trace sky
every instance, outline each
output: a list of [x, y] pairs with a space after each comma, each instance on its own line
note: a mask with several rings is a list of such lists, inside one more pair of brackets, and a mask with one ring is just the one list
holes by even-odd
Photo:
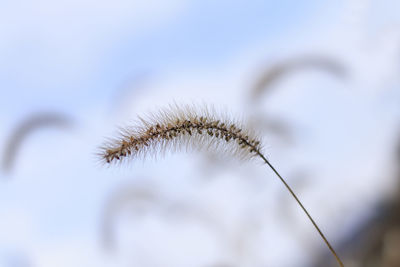
[[[133, 263], [142, 266], [200, 266], [222, 262], [241, 262], [241, 266], [257, 266], [265, 263], [292, 267], [295, 261], [306, 266], [317, 252], [325, 249], [312, 228], [277, 179], [258, 165], [213, 170], [202, 157], [178, 153], [165, 159], [109, 168], [99, 166], [95, 153], [106, 137], [115, 134], [117, 127], [131, 123], [137, 115], [171, 103], [206, 102], [247, 118], [257, 114], [287, 123], [294, 132], [294, 143], [290, 146], [271, 133], [264, 133], [267, 155], [299, 190], [299, 194], [336, 245], [373, 210], [374, 205], [392, 193], [395, 182], [392, 175], [394, 144], [398, 144], [399, 50], [399, 5], [394, 1], [213, 1], [91, 1], [65, 1], [32, 0], [28, 1], [4, 1], [0, 10], [0, 148], [5, 148], [9, 137], [21, 121], [38, 112], [52, 111], [64, 114], [74, 122], [73, 127], [63, 130], [51, 127], [31, 134], [21, 147], [12, 173], [0, 173], [0, 266], [126, 266]], [[125, 185], [140, 185], [147, 182], [157, 184], [170, 202], [194, 204], [204, 209], [235, 238], [255, 221], [262, 222], [258, 236], [244, 248], [242, 259], [235, 258], [235, 250], [218, 243], [212, 231], [197, 221], [185, 218], [173, 223], [158, 213], [151, 213], [138, 220], [121, 219], [120, 250], [111, 256], [101, 248], [101, 220], [105, 204], [114, 190]], [[251, 86], [264, 68], [284, 60], [308, 54], [328, 55], [344, 65], [349, 77], [341, 80], [321, 71], [300, 71], [277, 83], [274, 90], [265, 93], [257, 104], [248, 103]], [[253, 177], [255, 184], [246, 182], [249, 175]], [[16, 259], [30, 263], [11, 264]], [[285, 202], [286, 210], [278, 205]], [[291, 252], [293, 259], [284, 257]]]
[[[90, 98], [92, 103], [105, 100], [118, 82], [138, 72], [178, 72], [188, 67], [195, 68], [206, 68], [210, 65], [222, 67], [228, 61], [253, 44], [261, 41], [266, 42], [279, 43], [278, 39], [310, 26], [314, 18], [321, 16], [320, 11], [331, 14], [327, 7], [314, 1], [303, 3], [295, 1], [256, 1], [248, 3], [238, 1], [233, 4], [227, 1], [202, 1], [186, 2], [177, 0], [170, 2], [142, 3], [138, 1], [114, 2], [116, 3], [85, 1], [70, 1], [51, 3], [45, 1], [9, 2], [9, 7], [2, 9], [2, 30], [3, 40], [1, 58], [9, 64], [2, 64], [2, 86], [14, 88], [1, 106], [9, 108], [17, 101], [24, 101], [26, 105], [46, 103], [71, 107], [78, 109]], [[22, 100], [20, 94], [26, 96]]]

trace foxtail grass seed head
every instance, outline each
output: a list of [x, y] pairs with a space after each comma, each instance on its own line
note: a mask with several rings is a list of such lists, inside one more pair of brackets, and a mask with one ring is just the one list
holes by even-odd
[[32, 115], [27, 118], [23, 121], [18, 126], [13, 132], [8, 141], [5, 149], [3, 153], [3, 160], [1, 165], [2, 169], [6, 172], [10, 172], [13, 168], [19, 152], [20, 148], [23, 144], [23, 141], [33, 132], [39, 129], [48, 127], [52, 127], [62, 129], [66, 129], [73, 126], [73, 120], [64, 114], [53, 112], [40, 112]]
[[165, 152], [182, 150], [191, 151], [210, 150], [219, 152], [226, 156], [233, 156], [243, 159], [251, 159], [261, 152], [261, 142], [254, 132], [244, 127], [242, 123], [233, 120], [222, 115], [218, 115], [212, 108], [207, 106], [199, 107], [187, 105], [182, 107], [176, 105], [172, 105], [167, 108], [159, 110], [157, 113], [151, 114], [144, 118], [139, 118], [136, 125], [121, 130], [120, 137], [110, 141], [102, 147], [100, 155], [105, 163], [112, 163], [122, 161], [128, 158], [144, 158], [150, 156], [156, 156]]
[[346, 66], [336, 59], [332, 58], [322, 55], [306, 55], [294, 58], [285, 61], [279, 62], [264, 71], [260, 77], [256, 81], [252, 89], [251, 94], [251, 99], [255, 101], [259, 100], [264, 91], [269, 91], [274, 83], [280, 79], [284, 78], [287, 75], [295, 71], [303, 71], [309, 69], [314, 69], [323, 71], [343, 80], [347, 77], [348, 73]]
[[115, 240], [116, 242], [115, 230], [117, 218], [122, 212], [128, 208], [131, 211], [143, 211], [143, 210], [157, 205], [162, 202], [160, 194], [154, 185], [150, 184], [134, 185], [128, 185], [124, 184], [121, 188], [119, 188], [111, 195], [104, 208], [101, 230], [104, 248], [108, 250], [112, 250], [116, 247]]
[[240, 123], [224, 116], [220, 116], [210, 107], [205, 106], [201, 108], [187, 105], [185, 106], [172, 105], [168, 108], [159, 110], [157, 114], [151, 114], [145, 118], [139, 118], [137, 125], [126, 129], [122, 130], [120, 138], [114, 139], [102, 147], [100, 154], [101, 158], [107, 163], [119, 162], [129, 157], [133, 158], [144, 157], [151, 155], [156, 156], [161, 153], [169, 151], [175, 151], [183, 149], [189, 150], [193, 149], [198, 150], [204, 149], [222, 153], [225, 156], [234, 156], [243, 159], [247, 159], [258, 158], [263, 160], [272, 170], [282, 182], [312, 223], [336, 259], [339, 266], [344, 266], [337, 254], [304, 206], [291, 188], [284, 179], [265, 157], [262, 152], [261, 142], [251, 129], [245, 127]]

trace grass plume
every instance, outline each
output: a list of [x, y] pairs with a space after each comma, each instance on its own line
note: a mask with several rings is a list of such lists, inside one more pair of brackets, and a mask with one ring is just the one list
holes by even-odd
[[36, 113], [22, 121], [13, 132], [8, 141], [3, 155], [2, 168], [5, 172], [11, 171], [14, 165], [19, 149], [26, 138], [34, 131], [42, 128], [51, 127], [59, 128], [63, 129], [72, 126], [72, 120], [68, 117], [66, 115], [53, 112], [40, 112]]
[[139, 211], [144, 207], [156, 205], [159, 202], [161, 202], [158, 191], [156, 190], [154, 186], [148, 185], [124, 185], [114, 192], [106, 203], [102, 219], [101, 234], [104, 247], [108, 250], [114, 249], [116, 245], [115, 243], [114, 222], [118, 214], [128, 206], [132, 210], [137, 207]]
[[344, 65], [332, 58], [327, 57], [322, 55], [306, 55], [304, 56], [295, 58], [277, 63], [264, 71], [261, 75], [256, 81], [252, 89], [251, 99], [256, 102], [264, 92], [269, 90], [277, 81], [281, 79], [286, 75], [295, 71], [307, 70], [308, 69], [322, 70], [333, 75], [338, 78], [344, 79], [347, 75], [347, 70]]
[[217, 234], [221, 234], [224, 239], [225, 237], [224, 228], [219, 225], [214, 217], [205, 209], [200, 208], [199, 206], [189, 202], [183, 203], [172, 198], [157, 188], [156, 184], [152, 183], [130, 184], [125, 184], [120, 187], [111, 194], [108, 200], [105, 204], [101, 221], [101, 236], [103, 245], [106, 250], [112, 252], [117, 246], [116, 229], [118, 217], [125, 212], [133, 213], [139, 217], [150, 213], [155, 214], [165, 219], [176, 218], [182, 218], [194, 220], [202, 223]]
[[156, 114], [152, 114], [145, 118], [139, 118], [138, 123], [133, 127], [122, 129], [120, 138], [112, 140], [102, 147], [100, 155], [104, 161], [108, 163], [121, 161], [129, 157], [135, 158], [139, 157], [154, 156], [170, 151], [185, 150], [197, 150], [210, 149], [221, 152], [224, 155], [229, 154], [244, 159], [249, 159], [257, 156], [261, 149], [261, 143], [256, 135], [252, 131], [244, 129], [239, 123], [229, 119], [217, 116], [210, 106], [199, 109], [193, 106], [180, 107], [175, 105], [166, 109], [162, 109]]
[[265, 157], [262, 151], [262, 146], [261, 141], [257, 135], [251, 129], [247, 129], [238, 121], [230, 119], [226, 116], [220, 116], [210, 107], [199, 108], [195, 106], [186, 105], [182, 107], [177, 105], [173, 105], [166, 109], [161, 109], [158, 113], [151, 115], [146, 119], [140, 117], [137, 126], [122, 130], [120, 138], [112, 140], [101, 148], [100, 156], [107, 163], [119, 162], [129, 157], [134, 159], [151, 155], [156, 155], [170, 150], [193, 149], [211, 149], [214, 151], [219, 152], [224, 156], [234, 156], [244, 159], [258, 158], [268, 165], [281, 181], [303, 210], [330, 250], [335, 257], [340, 266], [344, 266], [337, 254], [304, 206], [290, 187], [283, 178]]

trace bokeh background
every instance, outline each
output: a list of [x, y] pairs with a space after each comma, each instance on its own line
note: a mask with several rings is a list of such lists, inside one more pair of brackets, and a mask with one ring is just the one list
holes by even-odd
[[280, 182], [265, 165], [220, 160], [211, 153], [177, 153], [158, 159], [107, 167], [101, 165], [96, 155], [105, 138], [115, 136], [118, 127], [133, 123], [136, 116], [172, 103], [208, 103], [241, 117], [264, 138], [268, 158], [293, 187], [347, 266], [400, 266], [399, 170], [400, 151], [400, 2], [395, 0], [299, 1], [238, 1], [132, 0], [104, 1], [82, 0], [6, 0], [0, 2], [0, 143], [2, 166], [0, 174], [0, 267], [94, 266], [189, 267], [336, 266], [332, 256], [306, 217]]

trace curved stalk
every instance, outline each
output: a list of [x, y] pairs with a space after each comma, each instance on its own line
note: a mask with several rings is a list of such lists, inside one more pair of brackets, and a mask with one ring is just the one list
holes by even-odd
[[302, 203], [291, 188], [278, 172], [272, 165], [265, 157], [264, 155], [259, 152], [257, 153], [272, 170], [278, 177], [285, 186], [290, 193], [307, 216], [312, 223], [315, 228], [318, 232], [319, 234], [334, 256], [339, 266], [344, 267], [344, 265], [334, 249], [329, 242], [318, 226], [309, 213]]

